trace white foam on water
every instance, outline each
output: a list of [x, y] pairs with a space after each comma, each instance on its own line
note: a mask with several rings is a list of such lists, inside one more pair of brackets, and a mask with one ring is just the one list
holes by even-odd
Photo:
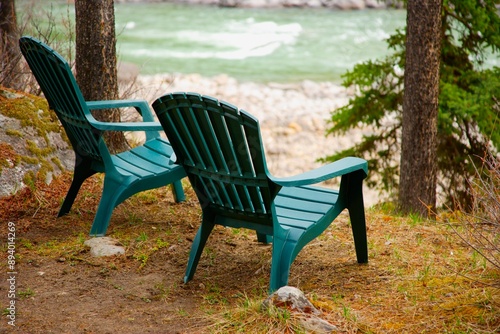
[[146, 56], [156, 58], [172, 57], [173, 58], [190, 58], [205, 59], [209, 58], [230, 59], [245, 59], [251, 57], [263, 57], [271, 54], [284, 45], [293, 45], [297, 40], [302, 31], [302, 27], [297, 23], [284, 24], [280, 25], [271, 21], [257, 22], [252, 18], [237, 21], [236, 20], [228, 21], [220, 31], [205, 31], [201, 29], [193, 29], [181, 30], [164, 36], [171, 40], [173, 45], [187, 44], [184, 49], [170, 50], [164, 47], [156, 49], [150, 46], [146, 49], [139, 49], [131, 50], [131, 54], [138, 56]]
[[136, 23], [134, 21], [130, 21], [126, 23], [124, 27], [126, 29], [134, 29], [136, 27]]

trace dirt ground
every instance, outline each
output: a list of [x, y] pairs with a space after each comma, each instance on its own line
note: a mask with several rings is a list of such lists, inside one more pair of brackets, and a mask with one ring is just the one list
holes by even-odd
[[[266, 297], [271, 246], [258, 244], [252, 232], [216, 228], [210, 239], [193, 281], [186, 284], [182, 282], [192, 240], [198, 226], [200, 211], [192, 193], [188, 192], [188, 202], [176, 205], [169, 190], [138, 196], [122, 204], [115, 210], [107, 235], [118, 239], [126, 249], [126, 255], [103, 258], [93, 258], [82, 242], [86, 240], [100, 188], [99, 180], [93, 180], [82, 190], [70, 215], [56, 219], [60, 199], [70, 179], [68, 174], [63, 179], [34, 193], [27, 190], [18, 196], [2, 202], [2, 223], [14, 222], [16, 230], [15, 249], [17, 257], [15, 266], [17, 295], [15, 326], [16, 333], [188, 333], [204, 332], [212, 325], [205, 309], [240, 299], [248, 290]], [[8, 305], [6, 299], [9, 287], [5, 279], [1, 281], [0, 290], [3, 305]], [[12, 328], [3, 318], [0, 325], [9, 332]], [[7, 256], [2, 256], [2, 272], [6, 271]], [[2, 244], [7, 237], [2, 235]], [[349, 264], [355, 266], [352, 259]]]
[[[12, 197], [0, 199], [0, 216], [2, 220], [0, 268], [4, 274], [15, 270], [15, 327], [8, 324], [9, 282], [5, 279], [0, 280], [0, 297], [3, 314], [0, 324], [0, 331], [7, 333], [214, 333], [237, 332], [266, 332], [265, 327], [253, 327], [256, 320], [240, 319], [235, 312], [250, 299], [259, 301], [267, 298], [271, 252], [271, 246], [258, 244], [252, 231], [229, 229], [217, 227], [210, 237], [193, 280], [187, 284], [182, 282], [191, 244], [200, 220], [200, 209], [191, 190], [187, 187], [187, 202], [176, 204], [169, 189], [161, 189], [136, 195], [115, 209], [107, 235], [117, 239], [126, 249], [125, 255], [95, 259], [84, 245], [100, 194], [101, 179], [93, 178], [85, 183], [70, 214], [60, 218], [55, 218], [71, 177], [66, 174], [48, 186], [40, 185], [23, 191]], [[427, 270], [429, 276], [422, 278], [414, 272], [426, 273], [427, 263], [413, 264], [412, 259], [418, 257], [412, 247], [433, 247], [421, 252], [436, 263], [449, 263], [439, 253], [449, 254], [452, 244], [446, 236], [438, 235], [428, 226], [416, 226], [411, 235], [403, 224], [389, 229], [390, 217], [377, 218], [369, 211], [370, 265], [357, 265], [347, 215], [342, 215], [325, 234], [305, 247], [293, 264], [289, 284], [302, 290], [324, 314], [325, 318], [346, 333], [388, 333], [441, 332], [458, 318], [463, 322], [466, 318], [476, 326], [476, 317], [460, 316], [460, 306], [455, 306], [435, 311], [436, 298], [441, 306], [469, 292], [485, 288], [477, 282], [465, 282], [452, 273], [442, 273], [440, 269]], [[497, 295], [489, 299], [489, 309], [480, 328], [493, 328], [500, 325]], [[15, 227], [15, 268], [8, 268], [7, 222], [13, 222]], [[421, 302], [418, 295], [428, 293], [431, 285], [433, 297]], [[453, 287], [444, 277], [455, 276]], [[402, 242], [395, 255], [394, 244]]]

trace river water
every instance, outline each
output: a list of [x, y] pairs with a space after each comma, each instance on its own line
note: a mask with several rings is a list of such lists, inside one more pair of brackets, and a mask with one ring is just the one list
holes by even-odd
[[342, 74], [359, 62], [381, 58], [389, 52], [384, 40], [397, 29], [405, 26], [406, 12], [402, 10], [376, 10], [342, 11], [325, 9], [285, 8], [268, 9], [224, 8], [208, 6], [194, 6], [166, 3], [144, 3], [140, 4], [115, 4], [115, 15], [117, 27], [117, 51], [121, 60], [139, 65], [143, 74], [166, 73], [198, 73], [206, 77], [224, 73], [242, 81], [267, 82], [293, 82], [305, 80], [340, 82]]
[[[260, 83], [274, 82], [289, 83], [307, 80], [341, 83], [341, 75], [352, 69], [355, 64], [369, 60], [381, 59], [392, 51], [387, 48], [386, 39], [397, 30], [405, 27], [406, 11], [397, 9], [337, 10], [321, 8], [226, 8], [211, 6], [163, 3], [140, 2], [115, 4], [115, 14], [117, 38], [117, 52], [119, 60], [135, 64], [140, 67], [140, 73], [146, 75], [164, 73], [200, 74], [209, 77], [224, 73], [242, 82], [249, 81]], [[53, 10], [57, 13], [74, 17], [74, 7], [65, 1], [44, 0], [38, 4], [47, 10]], [[487, 58], [486, 67], [500, 66], [500, 60], [498, 56]]]

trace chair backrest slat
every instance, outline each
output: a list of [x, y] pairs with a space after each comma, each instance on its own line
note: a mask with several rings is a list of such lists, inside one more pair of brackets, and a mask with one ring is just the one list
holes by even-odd
[[[250, 145], [251, 148], [249, 153], [251, 156], [251, 161], [253, 165], [254, 173], [257, 175], [266, 175], [266, 163], [264, 159], [265, 155], [263, 151], [263, 145], [261, 141], [260, 131], [258, 126], [254, 122], [254, 118], [245, 113], [242, 113], [243, 125], [245, 133], [246, 133], [247, 141]], [[272, 201], [271, 192], [267, 191], [265, 192], [255, 191], [251, 193], [252, 200], [256, 205], [264, 203], [269, 203]], [[264, 212], [268, 209], [264, 207], [259, 208]]]
[[96, 129], [92, 127], [87, 118], [90, 113], [69, 65], [59, 54], [37, 39], [30, 37], [22, 37], [20, 40], [20, 48], [44, 95], [48, 102], [51, 109], [54, 110], [65, 130], [76, 154], [83, 156], [87, 156], [102, 161], [99, 145], [102, 133]]
[[[236, 108], [223, 102], [219, 102], [215, 99], [206, 97], [204, 100], [206, 104], [206, 109], [210, 112], [211, 118], [211, 123], [215, 129], [212, 131], [214, 138], [213, 140], [216, 144], [212, 147], [217, 147], [220, 153], [216, 154], [225, 168], [226, 173], [234, 177], [252, 178], [256, 175], [253, 171], [248, 153], [248, 149], [239, 119], [235, 117], [238, 112]], [[242, 211], [247, 210], [254, 212], [255, 208], [252, 201], [249, 188], [246, 181], [243, 185], [239, 184], [230, 184], [231, 191], [231, 195], [229, 200], [237, 204], [237, 209]], [[220, 113], [222, 109], [224, 114]]]
[[[205, 96], [193, 93], [175, 93], [163, 96], [154, 102], [153, 106], [168, 136], [177, 157], [177, 162], [184, 166], [202, 206], [212, 206], [218, 210], [224, 210], [254, 217], [270, 217], [270, 207], [274, 195], [268, 176], [258, 122], [255, 118], [230, 104]], [[270, 220], [262, 219], [263, 224], [270, 224]]]

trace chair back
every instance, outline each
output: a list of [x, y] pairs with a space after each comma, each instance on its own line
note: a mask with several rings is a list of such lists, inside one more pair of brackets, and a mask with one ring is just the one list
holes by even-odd
[[211, 213], [272, 226], [271, 203], [279, 189], [268, 177], [267, 170], [258, 121], [249, 114], [229, 104], [210, 97], [192, 93], [174, 93], [163, 96], [154, 102], [153, 106], [174, 150], [178, 164], [183, 165], [205, 213]]
[[42, 42], [34, 38], [25, 36], [21, 38], [19, 42], [21, 51], [36, 79], [51, 109], [54, 110], [63, 126], [77, 156], [82, 157], [89, 157], [96, 160], [102, 161], [101, 154], [99, 150], [99, 144], [101, 140], [102, 132], [92, 127], [87, 118], [91, 115], [78, 85], [69, 65], [64, 58], [52, 49]]

